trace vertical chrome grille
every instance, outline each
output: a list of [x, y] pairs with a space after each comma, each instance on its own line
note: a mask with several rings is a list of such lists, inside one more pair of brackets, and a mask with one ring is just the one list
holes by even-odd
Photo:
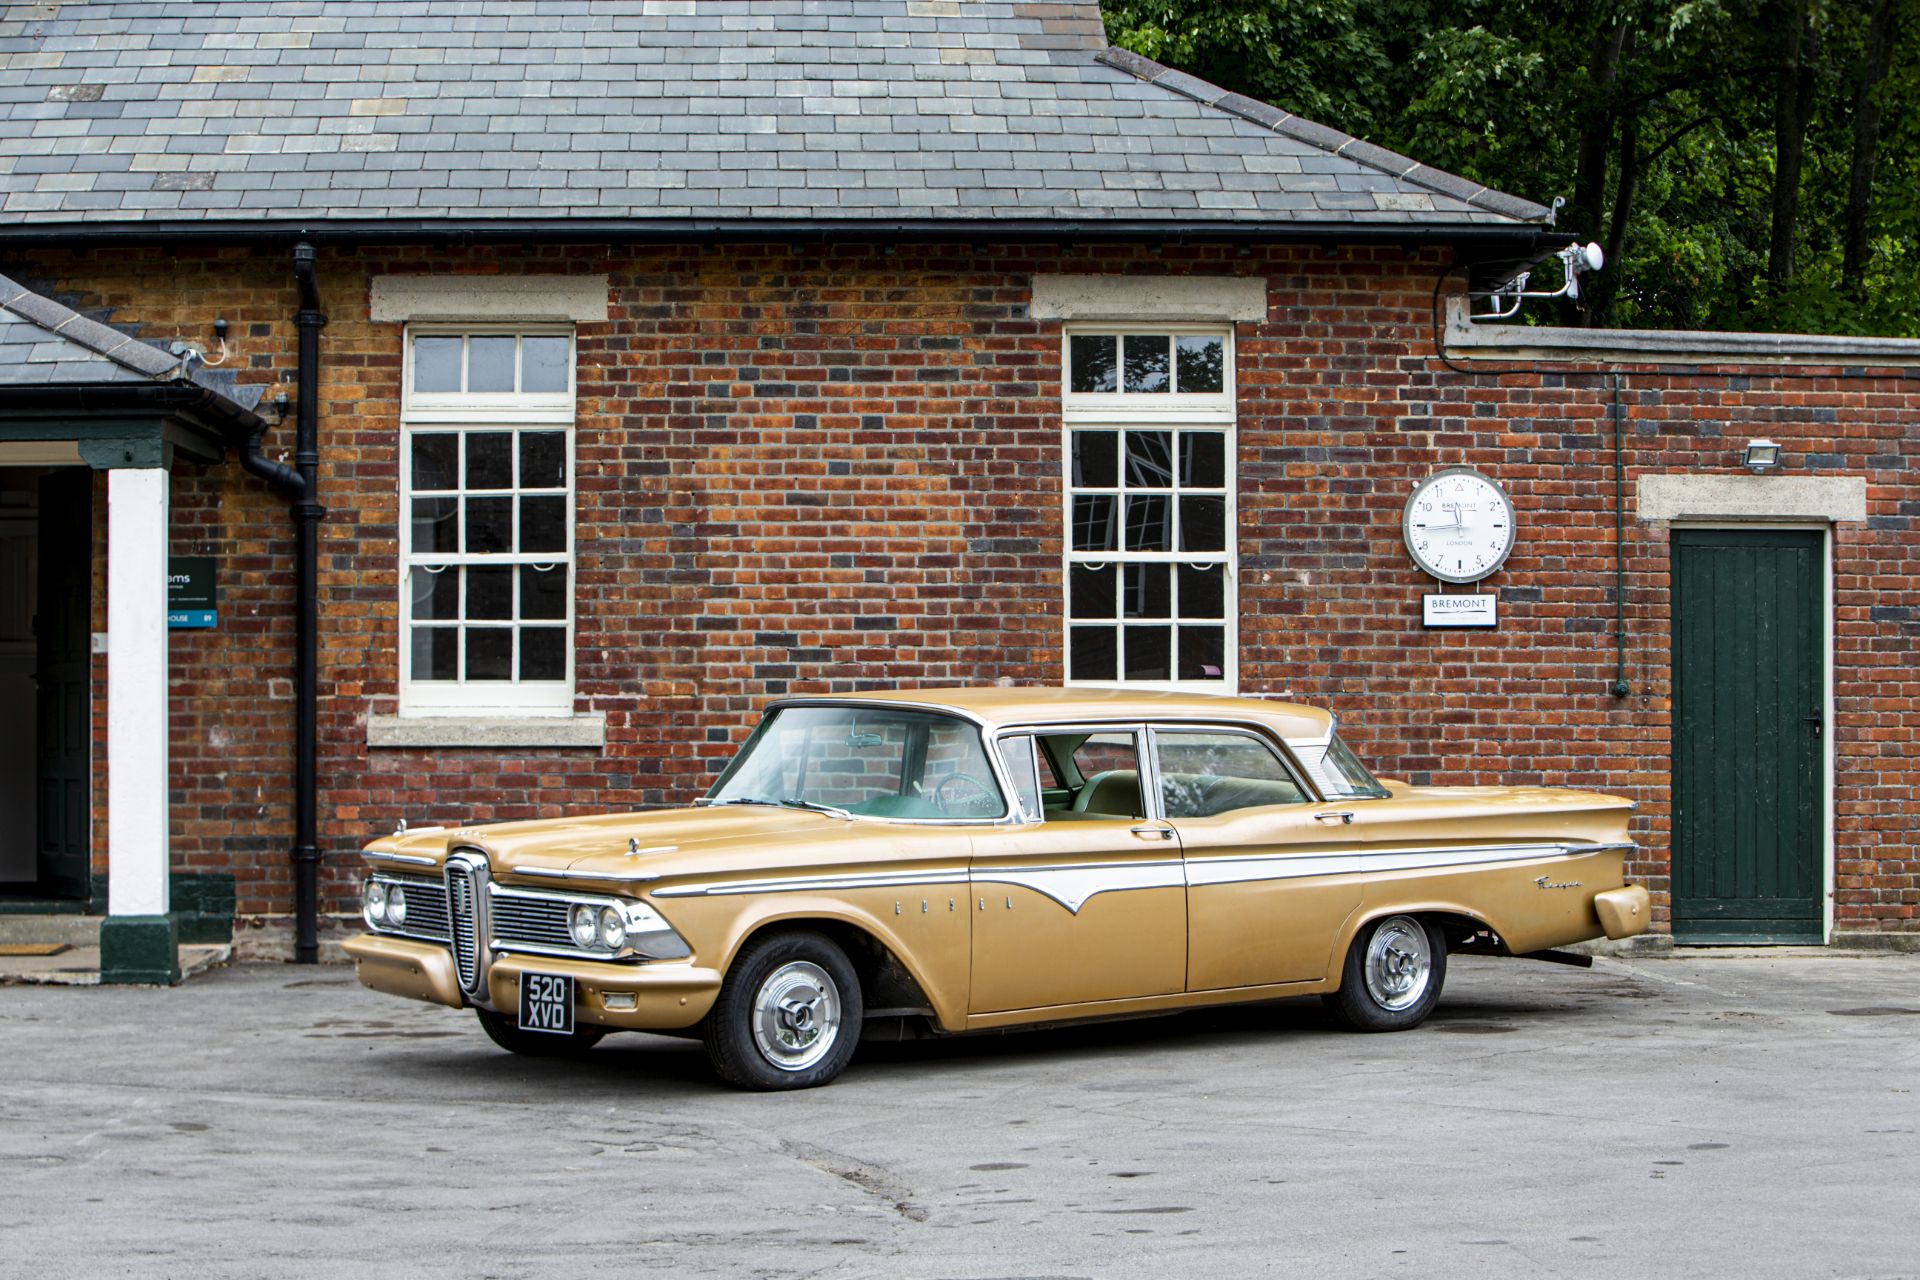
[[480, 879], [485, 864], [468, 855], [455, 855], [447, 861], [445, 869], [450, 929], [450, 945], [460, 985], [470, 994], [479, 992], [481, 983], [481, 943], [482, 936]]

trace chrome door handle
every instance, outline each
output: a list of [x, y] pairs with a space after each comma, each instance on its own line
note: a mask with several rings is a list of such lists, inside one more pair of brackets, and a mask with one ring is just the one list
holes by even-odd
[[1172, 829], [1164, 826], [1135, 826], [1130, 829], [1133, 834], [1143, 837], [1156, 836], [1163, 840], [1169, 840], [1175, 837]]
[[1334, 811], [1314, 814], [1316, 821], [1323, 822], [1336, 820], [1344, 824], [1351, 824], [1355, 816], [1354, 811]]

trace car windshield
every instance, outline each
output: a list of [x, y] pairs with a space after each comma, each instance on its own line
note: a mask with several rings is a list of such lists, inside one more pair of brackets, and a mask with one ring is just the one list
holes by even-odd
[[976, 727], [958, 718], [926, 712], [862, 707], [795, 706], [778, 709], [759, 726], [710, 791], [705, 804], [760, 804], [819, 809], [855, 816], [930, 819], [1002, 818], [1008, 810]]
[[1311, 777], [1326, 799], [1379, 798], [1389, 794], [1337, 734], [1330, 734], [1327, 738], [1311, 742], [1293, 741], [1289, 743], [1301, 765]]

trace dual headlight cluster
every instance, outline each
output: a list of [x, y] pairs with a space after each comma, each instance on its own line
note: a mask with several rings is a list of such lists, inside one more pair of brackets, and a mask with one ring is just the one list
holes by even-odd
[[611, 905], [597, 906], [589, 904], [575, 904], [569, 910], [569, 930], [575, 945], [584, 950], [602, 949], [617, 952], [627, 945], [629, 934], [628, 923], [621, 909]]
[[374, 880], [368, 883], [365, 890], [364, 909], [369, 924], [378, 927], [399, 928], [404, 926], [407, 916], [407, 897], [405, 887]]

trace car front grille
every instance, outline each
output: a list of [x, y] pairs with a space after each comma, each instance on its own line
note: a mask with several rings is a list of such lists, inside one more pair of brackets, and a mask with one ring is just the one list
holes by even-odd
[[502, 948], [527, 947], [572, 952], [579, 951], [571, 936], [568, 924], [570, 905], [566, 900], [537, 894], [518, 892], [493, 886], [491, 890], [491, 933], [495, 945]]
[[470, 860], [456, 856], [447, 862], [445, 872], [450, 921], [450, 945], [461, 987], [470, 993], [477, 993], [481, 985], [480, 940], [480, 878], [478, 870]]
[[380, 877], [390, 885], [397, 885], [405, 890], [407, 907], [405, 924], [389, 927], [389, 931], [425, 940], [445, 943], [450, 939], [447, 889], [443, 883], [418, 878]]

